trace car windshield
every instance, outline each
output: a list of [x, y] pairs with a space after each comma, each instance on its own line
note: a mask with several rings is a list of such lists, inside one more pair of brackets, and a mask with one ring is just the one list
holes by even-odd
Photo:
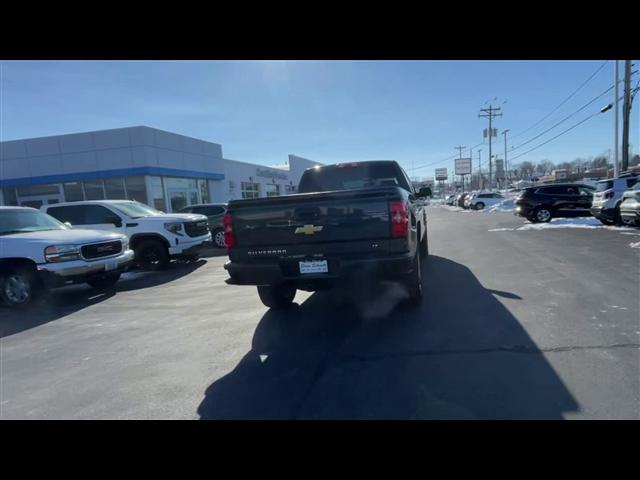
[[44, 213], [37, 210], [23, 209], [0, 210], [0, 235], [18, 234], [23, 233], [51, 230], [66, 230], [68, 227], [54, 218]]
[[154, 209], [147, 205], [137, 202], [121, 202], [117, 203], [112, 203], [110, 206], [122, 213], [133, 219], [136, 218], [161, 215], [164, 213], [160, 211], [155, 209]]

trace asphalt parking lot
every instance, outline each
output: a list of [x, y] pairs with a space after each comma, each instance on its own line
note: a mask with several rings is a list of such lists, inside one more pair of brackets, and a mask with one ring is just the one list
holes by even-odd
[[20, 314], [0, 307], [0, 418], [5, 419], [620, 419], [640, 419], [640, 250], [629, 245], [640, 240], [640, 230], [562, 228], [540, 231], [514, 231], [525, 222], [509, 213], [478, 214], [457, 212], [433, 205], [429, 210], [430, 259], [424, 264], [425, 298], [417, 309], [396, 305], [399, 297], [393, 288], [357, 293], [354, 301], [347, 301], [351, 292], [298, 292], [294, 308], [280, 313], [263, 307], [254, 288], [225, 285], [224, 256], [211, 256], [189, 264], [174, 264], [166, 273], [128, 273], [112, 293], [100, 293], [81, 285], [60, 290]]

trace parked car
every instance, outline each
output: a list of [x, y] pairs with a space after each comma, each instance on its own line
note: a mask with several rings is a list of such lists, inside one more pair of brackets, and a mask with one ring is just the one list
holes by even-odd
[[268, 307], [283, 307], [292, 303], [297, 289], [314, 291], [356, 281], [360, 278], [394, 280], [403, 286], [410, 303], [418, 304], [422, 297], [422, 257], [428, 254], [428, 242], [426, 209], [416, 201], [421, 193], [415, 191], [406, 173], [396, 161], [365, 161], [353, 163], [322, 166], [306, 170], [299, 181], [298, 194], [285, 196], [230, 201], [224, 221], [229, 260], [224, 266], [230, 275], [227, 284], [257, 286], [260, 299]]
[[633, 187], [625, 191], [623, 195], [621, 204], [619, 209], [622, 223], [629, 225], [634, 225], [640, 228], [640, 180], [634, 184]]
[[594, 195], [591, 207], [591, 212], [593, 216], [597, 218], [605, 225], [617, 225], [621, 224], [621, 216], [620, 207], [624, 192], [637, 183], [639, 177], [636, 175], [626, 175], [611, 179], [603, 180], [596, 183], [596, 191]]
[[445, 201], [446, 205], [450, 205], [453, 206], [456, 198], [456, 195], [454, 194], [446, 197]]
[[516, 199], [514, 214], [524, 217], [533, 222], [548, 222], [555, 217], [590, 216], [591, 203], [595, 189], [589, 185], [570, 183], [564, 184], [552, 184], [525, 188]]
[[466, 199], [470, 194], [469, 192], [464, 192], [466, 193], [461, 193], [457, 198], [456, 202], [456, 206], [461, 207], [459, 208], [464, 208], [464, 203]]
[[86, 283], [97, 288], [106, 288], [114, 285], [119, 279], [121, 273], [131, 264], [135, 253], [129, 249], [127, 236], [119, 233], [91, 230], [72, 229], [54, 218], [36, 209], [28, 207], [0, 207], [0, 298], [10, 307], [18, 307], [28, 305], [36, 295], [43, 290], [75, 283]]
[[470, 195], [465, 202], [468, 208], [479, 210], [498, 204], [506, 198], [502, 195], [494, 192], [478, 192]]
[[223, 219], [227, 209], [227, 203], [209, 203], [205, 204], [191, 205], [180, 210], [179, 213], [190, 213], [201, 214], [207, 216], [209, 229], [211, 231], [213, 243], [217, 248], [225, 248], [224, 237]]
[[141, 203], [127, 200], [100, 200], [63, 203], [42, 206], [41, 210], [62, 222], [67, 222], [76, 227], [112, 231], [128, 235], [131, 247], [135, 253], [135, 261], [142, 268], [148, 270], [160, 270], [166, 268], [172, 258], [196, 259], [204, 243], [212, 240], [205, 215], [173, 213], [166, 214]]

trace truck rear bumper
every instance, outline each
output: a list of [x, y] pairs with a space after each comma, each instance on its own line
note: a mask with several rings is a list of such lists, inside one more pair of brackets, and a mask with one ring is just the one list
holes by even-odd
[[313, 290], [317, 287], [326, 286], [361, 275], [381, 279], [390, 279], [403, 277], [412, 271], [414, 255], [408, 254], [390, 257], [358, 259], [343, 259], [327, 258], [330, 272], [318, 274], [301, 274], [297, 271], [298, 261], [308, 260], [304, 258], [277, 260], [267, 262], [243, 263], [228, 261], [224, 266], [230, 276], [225, 283], [232, 285], [273, 285], [283, 283], [293, 283], [299, 288]]

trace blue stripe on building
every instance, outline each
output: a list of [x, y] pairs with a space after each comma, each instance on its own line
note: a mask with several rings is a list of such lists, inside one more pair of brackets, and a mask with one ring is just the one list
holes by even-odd
[[144, 175], [163, 176], [185, 178], [196, 178], [214, 180], [224, 180], [224, 174], [158, 167], [144, 166], [146, 167], [140, 167], [89, 172], [81, 172], [65, 174], [7, 179], [0, 179], [0, 188], [5, 187], [28, 185], [36, 185], [53, 183], [70, 182], [85, 180], [107, 179], [108, 178]]

